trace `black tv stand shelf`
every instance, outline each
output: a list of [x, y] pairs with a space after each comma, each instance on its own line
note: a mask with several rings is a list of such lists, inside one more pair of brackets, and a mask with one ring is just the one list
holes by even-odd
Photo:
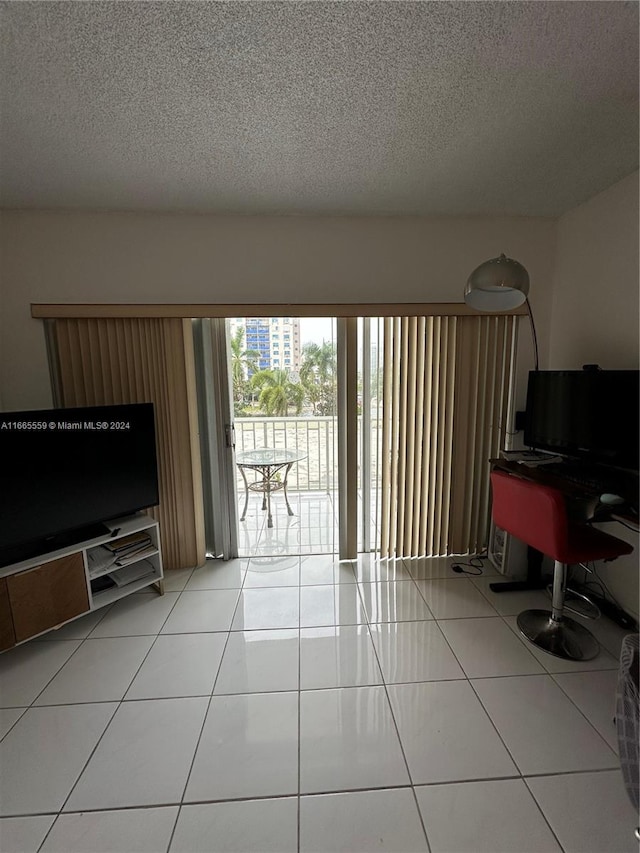
[[10, 648], [152, 585], [163, 594], [163, 570], [158, 523], [143, 512], [99, 525], [99, 534], [0, 568], [0, 651]]

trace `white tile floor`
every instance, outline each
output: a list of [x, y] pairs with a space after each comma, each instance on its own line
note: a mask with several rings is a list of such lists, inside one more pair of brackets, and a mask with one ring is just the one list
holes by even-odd
[[[265, 557], [268, 561], [277, 558], [285, 565], [289, 555], [318, 554], [333, 554], [337, 549], [338, 538], [337, 515], [337, 496], [323, 492], [288, 492], [288, 499], [294, 515], [288, 515], [283, 495], [277, 492], [271, 498], [273, 527], [268, 528], [266, 511], [262, 510], [262, 497], [258, 494], [250, 494], [246, 516], [238, 525], [238, 552], [242, 558], [252, 557], [256, 560]], [[238, 518], [244, 506], [244, 492], [238, 496]]]
[[456, 576], [447, 559], [381, 562], [364, 555], [355, 563], [336, 563], [331, 555], [213, 562], [198, 570], [169, 573], [165, 596], [143, 592], [0, 656], [0, 816], [0, 849], [5, 853], [199, 853], [286, 853], [292, 851], [503, 853], [621, 853], [638, 850], [633, 834], [636, 820], [620, 779], [612, 712], [621, 631], [606, 623], [590, 623], [605, 645], [596, 661], [574, 665], [535, 651], [517, 633], [514, 614], [540, 599], [540, 594], [493, 594], [488, 579]]

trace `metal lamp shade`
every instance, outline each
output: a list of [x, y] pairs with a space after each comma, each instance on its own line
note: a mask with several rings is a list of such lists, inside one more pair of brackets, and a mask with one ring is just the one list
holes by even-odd
[[480, 311], [504, 311], [516, 308], [525, 303], [529, 290], [529, 276], [526, 270], [520, 263], [501, 254], [499, 257], [486, 261], [475, 269], [470, 275], [465, 288], [464, 299], [466, 304]]

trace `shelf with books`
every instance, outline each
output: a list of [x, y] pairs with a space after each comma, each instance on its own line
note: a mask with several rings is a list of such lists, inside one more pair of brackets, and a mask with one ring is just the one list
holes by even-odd
[[87, 549], [87, 567], [90, 583], [91, 607], [95, 609], [148, 585], [161, 582], [163, 577], [163, 572], [159, 541], [158, 524], [145, 516], [145, 526], [137, 525], [135, 530], [125, 529], [131, 525], [117, 529], [122, 534]]
[[0, 652], [40, 635], [151, 585], [155, 586], [160, 594], [164, 592], [163, 569], [158, 522], [142, 512], [106, 523], [108, 533], [2, 568], [0, 574]]

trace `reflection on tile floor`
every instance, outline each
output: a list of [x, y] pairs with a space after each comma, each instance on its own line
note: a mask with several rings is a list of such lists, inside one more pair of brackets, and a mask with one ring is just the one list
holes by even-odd
[[[275, 493], [271, 501], [273, 528], [267, 526], [267, 513], [262, 508], [262, 497], [251, 493], [245, 520], [239, 522], [239, 557], [268, 558], [307, 554], [332, 554], [338, 550], [338, 519], [337, 494], [301, 492], [293, 492], [288, 495], [293, 515], [288, 515], [283, 495]], [[244, 504], [244, 496], [239, 501], [239, 518]]]
[[627, 799], [619, 769], [612, 714], [621, 631], [610, 623], [589, 623], [604, 647], [597, 659], [585, 664], [568, 663], [533, 650], [515, 629], [516, 601], [503, 602], [482, 579], [454, 575], [449, 559], [378, 561], [371, 554], [341, 564], [331, 555], [255, 554], [247, 558], [168, 574], [166, 595], [142, 592], [0, 656], [0, 849], [9, 853], [130, 853], [134, 850], [149, 853], [312, 853], [349, 852], [426, 853], [553, 853], [638, 853], [633, 831], [637, 820]]

